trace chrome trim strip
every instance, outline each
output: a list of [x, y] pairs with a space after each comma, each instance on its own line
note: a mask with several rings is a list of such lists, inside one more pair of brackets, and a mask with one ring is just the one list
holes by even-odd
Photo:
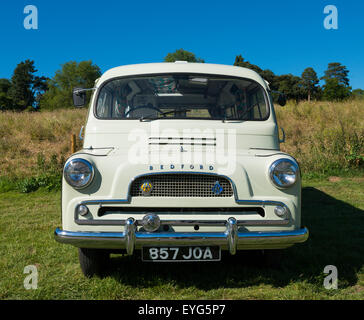
[[[161, 225], [182, 226], [196, 226], [194, 225], [203, 226], [227, 226], [227, 220], [160, 220]], [[283, 220], [236, 220], [237, 226], [285, 226], [290, 224], [290, 219], [285, 219]], [[122, 226], [126, 225], [126, 220], [114, 220], [110, 219], [106, 220], [102, 219], [93, 220], [81, 219], [76, 219], [75, 222], [79, 225], [90, 225], [97, 226], [95, 225], [112, 226], [116, 226], [114, 225]], [[142, 221], [142, 219], [135, 220], [135, 226], [142, 226]]]
[[[245, 200], [235, 199], [235, 202], [239, 204], [254, 205], [258, 205], [262, 206], [269, 205], [275, 205], [286, 206], [283, 202], [272, 200]], [[130, 203], [130, 200], [126, 199], [102, 199], [98, 200], [85, 200], [80, 202], [79, 204], [89, 205], [102, 204], [113, 204]], [[220, 199], [224, 199], [226, 198], [222, 198]]]

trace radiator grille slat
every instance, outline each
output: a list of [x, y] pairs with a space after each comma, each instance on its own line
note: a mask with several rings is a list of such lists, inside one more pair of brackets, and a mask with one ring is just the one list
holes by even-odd
[[[132, 183], [131, 190], [131, 196], [136, 197], [141, 197], [145, 196], [152, 197], [229, 197], [233, 196], [233, 192], [231, 184], [229, 180], [221, 176], [197, 174], [184, 174], [164, 174], [148, 175], [138, 178]], [[153, 186], [149, 195], [144, 195], [140, 187], [145, 181], [150, 182]], [[217, 188], [220, 192], [215, 192]]]

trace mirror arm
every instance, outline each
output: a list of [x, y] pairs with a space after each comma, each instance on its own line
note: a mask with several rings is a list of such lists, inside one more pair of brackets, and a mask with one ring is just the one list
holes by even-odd
[[79, 133], [79, 138], [82, 142], [83, 138], [82, 133], [83, 135], [84, 126], [82, 126]]
[[88, 91], [91, 91], [97, 89], [95, 86], [94, 88], [82, 89], [75, 90], [72, 92], [78, 95], [81, 93]]
[[270, 90], [270, 92], [282, 95], [284, 95], [284, 93], [279, 91], [274, 90]]

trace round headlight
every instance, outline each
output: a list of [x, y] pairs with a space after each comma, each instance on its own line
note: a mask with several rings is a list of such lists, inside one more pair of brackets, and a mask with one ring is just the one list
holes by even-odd
[[270, 178], [275, 185], [279, 188], [287, 188], [294, 185], [296, 183], [299, 173], [299, 168], [296, 162], [288, 159], [279, 159], [274, 162], [270, 167], [269, 172]]
[[86, 187], [92, 182], [94, 175], [94, 169], [92, 165], [87, 161], [83, 159], [73, 159], [66, 163], [64, 170], [64, 175], [66, 182], [76, 189], [81, 189]]

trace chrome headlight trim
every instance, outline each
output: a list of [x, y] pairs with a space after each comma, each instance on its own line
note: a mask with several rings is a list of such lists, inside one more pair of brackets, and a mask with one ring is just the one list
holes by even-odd
[[[67, 183], [75, 189], [79, 190], [88, 187], [92, 182], [94, 177], [95, 171], [93, 165], [88, 161], [84, 159], [80, 158], [74, 158], [76, 159], [69, 160], [66, 164], [63, 171], [63, 175]], [[89, 174], [90, 176], [86, 183], [80, 186], [78, 185], [73, 184], [74, 181], [70, 179], [69, 175], [67, 173], [68, 168], [69, 170], [70, 165], [72, 165], [77, 162], [80, 162], [86, 165], [90, 172]]]
[[[294, 161], [290, 159], [284, 158], [275, 161], [270, 165], [269, 170], [269, 176], [271, 181], [277, 188], [281, 189], [285, 189], [291, 187], [297, 182], [299, 174], [300, 174], [298, 164]], [[288, 164], [290, 169], [294, 172], [294, 181], [288, 181], [288, 183], [284, 184], [282, 182], [279, 178], [276, 173], [276, 170], [279, 165], [282, 165], [282, 163], [286, 163]]]

